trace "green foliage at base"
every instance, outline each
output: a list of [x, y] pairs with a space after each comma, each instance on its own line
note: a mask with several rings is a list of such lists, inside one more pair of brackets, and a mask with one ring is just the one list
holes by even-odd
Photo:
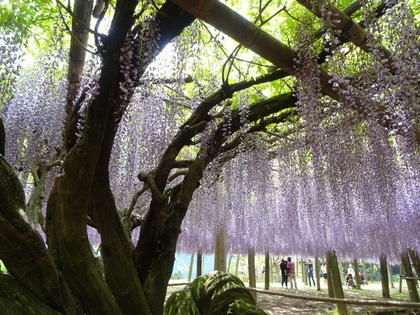
[[182, 314], [199, 315], [201, 314], [195, 303], [195, 302], [191, 293], [190, 286], [186, 286], [183, 290], [175, 292], [169, 297], [165, 305], [164, 314], [169, 314], [174, 315], [178, 314], [180, 315]]
[[241, 280], [236, 276], [220, 271], [215, 271], [203, 276], [197, 278], [189, 285], [182, 290], [174, 293], [170, 296], [165, 305], [164, 314], [168, 315], [179, 314], [200, 314], [204, 315], [217, 314], [230, 314], [234, 315], [245, 314], [267, 314], [256, 306], [255, 302], [251, 294], [246, 288]]

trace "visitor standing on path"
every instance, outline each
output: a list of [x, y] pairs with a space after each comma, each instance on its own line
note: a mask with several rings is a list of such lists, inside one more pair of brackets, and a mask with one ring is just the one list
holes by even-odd
[[321, 274], [324, 280], [324, 284], [327, 285], [328, 285], [327, 274], [326, 264], [324, 262], [321, 266]]
[[288, 257], [287, 260], [288, 278], [290, 279], [291, 289], [297, 289], [296, 277], [295, 272], [295, 265], [293, 261], [292, 263], [291, 257]]
[[315, 282], [313, 272], [314, 271], [313, 264], [311, 260], [312, 259], [308, 259], [306, 263], [305, 262], [306, 268], [306, 269], [308, 277], [309, 286], [311, 286], [311, 280], [313, 284], [313, 286], [315, 286]]
[[285, 259], [281, 259], [280, 266], [281, 273], [282, 277], [282, 289], [284, 284], [287, 290], [288, 287], [288, 276], [287, 261]]
[[347, 273], [346, 277], [347, 276], [351, 274], [354, 278], [355, 275], [355, 272], [353, 268], [352, 264], [349, 264], [347, 269]]

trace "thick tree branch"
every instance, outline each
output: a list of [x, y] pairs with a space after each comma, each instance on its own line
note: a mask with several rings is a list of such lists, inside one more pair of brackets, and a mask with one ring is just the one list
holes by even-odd
[[298, 2], [309, 10], [318, 17], [322, 17], [321, 8], [326, 8], [329, 13], [331, 13], [335, 20], [340, 22], [332, 26], [336, 30], [340, 30], [342, 35], [348, 40], [367, 53], [373, 53], [373, 50], [379, 50], [379, 54], [381, 54], [381, 58], [387, 62], [383, 63], [394, 73], [396, 68], [393, 64], [391, 56], [391, 52], [379, 43], [379, 45], [375, 45], [376, 43], [372, 42], [368, 42], [368, 34], [361, 26], [353, 21], [347, 14], [340, 10], [327, 0], [319, 2], [318, 1], [316, 7], [311, 1], [305, 0], [297, 0]]
[[42, 301], [29, 290], [9, 275], [3, 274], [0, 273], [0, 314], [38, 314], [59, 315], [64, 313], [52, 308]]
[[[295, 51], [283, 43], [273, 37], [225, 5], [216, 0], [171, 0], [175, 3], [192, 14], [215, 27], [257, 54], [278, 66], [291, 75], [296, 75], [298, 67], [296, 63], [297, 55]], [[340, 100], [340, 96], [332, 87], [330, 83], [330, 77], [325, 73], [321, 71], [320, 77], [320, 81], [322, 93], [331, 97], [336, 100]]]
[[[295, 51], [253, 24], [223, 4], [216, 0], [172, 0], [172, 1], [202, 20], [210, 24], [239, 42], [243, 45], [284, 70], [289, 74], [296, 75], [298, 67], [295, 62], [297, 55]], [[319, 79], [321, 92], [338, 101], [342, 101], [341, 97], [339, 93], [340, 87], [332, 87], [333, 79], [327, 74], [321, 70]], [[356, 100], [350, 104], [351, 108], [357, 111], [362, 118], [368, 115], [364, 105], [367, 101], [359, 90], [353, 89], [353, 98]], [[386, 127], [390, 127], [391, 123], [390, 119], [385, 107], [381, 104], [377, 104], [378, 123]]]
[[72, 25], [72, 33], [69, 56], [68, 79], [68, 88], [66, 110], [67, 115], [70, 115], [73, 107], [73, 103], [76, 97], [79, 87], [86, 56], [86, 48], [90, 31], [85, 27], [90, 25], [92, 7], [93, 1], [83, 1], [77, 0], [74, 4], [73, 14], [74, 14]]
[[30, 290], [42, 301], [59, 311], [64, 312], [71, 307], [65, 302], [71, 300], [70, 295], [65, 286], [60, 283], [59, 279], [60, 277], [50, 255], [47, 251], [44, 242], [40, 236], [23, 217], [24, 201], [24, 194], [23, 189], [17, 176], [2, 156], [0, 156], [0, 241], [0, 258], [4, 263], [12, 276], [25, 287]]
[[139, 180], [144, 182], [149, 188], [152, 194], [155, 199], [161, 202], [166, 202], [167, 200], [167, 198], [160, 192], [155, 183], [152, 175], [148, 173], [139, 173], [138, 176]]
[[5, 154], [5, 140], [6, 142], [5, 135], [5, 130], [3, 120], [0, 116], [0, 155], [4, 156]]

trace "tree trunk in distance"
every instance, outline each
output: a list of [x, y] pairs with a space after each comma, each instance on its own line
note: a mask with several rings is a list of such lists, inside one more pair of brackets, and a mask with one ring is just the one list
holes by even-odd
[[338, 266], [340, 271], [341, 281], [342, 283], [346, 283], [347, 279], [347, 267], [343, 261], [339, 262], [338, 261]]
[[188, 281], [190, 282], [192, 277], [192, 273], [194, 262], [194, 254], [191, 254], [190, 258], [190, 262], [188, 276]]
[[233, 256], [229, 255], [229, 258], [227, 266], [227, 272], [230, 273], [230, 269], [231, 265], [232, 257]]
[[[340, 270], [339, 265], [335, 251], [331, 250], [327, 252], [327, 269], [329, 273], [328, 276], [328, 280], [330, 277], [333, 289], [333, 293], [335, 298], [344, 298], [344, 293], [342, 284], [341, 280], [341, 276], [342, 272]], [[347, 310], [347, 306], [344, 304], [337, 303], [337, 308], [340, 315], [348, 314]]]
[[417, 252], [411, 249], [408, 249], [408, 252], [410, 256], [411, 260], [413, 264], [414, 269], [418, 277], [419, 275], [420, 277], [420, 258]]
[[402, 293], [402, 280], [401, 276], [403, 275], [403, 265], [404, 264], [400, 263], [399, 281], [399, 293]]
[[[248, 252], [248, 265], [249, 283], [249, 287], [256, 288], [255, 268], [255, 254], [254, 249], [250, 249]], [[251, 292], [252, 296], [253, 296], [255, 301], [257, 301], [257, 297], [256, 292]]]
[[236, 257], [236, 264], [235, 275], [237, 276], [238, 275], [239, 263], [240, 256], [238, 254]]
[[267, 251], [265, 254], [265, 266], [264, 281], [265, 285], [264, 286], [265, 290], [269, 290], [270, 288], [270, 282], [271, 268], [269, 252]]
[[197, 253], [197, 261], [196, 272], [196, 276], [198, 277], [202, 275], [202, 263], [203, 265], [202, 257], [202, 253], [203, 252], [199, 251]]
[[306, 267], [304, 263], [304, 261], [302, 258], [300, 262], [301, 266], [302, 282], [306, 285], [308, 285], [308, 279]]
[[[414, 277], [414, 276], [410, 262], [410, 259], [408, 251], [406, 251], [401, 254], [402, 266], [402, 275], [406, 277]], [[408, 289], [410, 297], [411, 302], [420, 302], [420, 300], [416, 284], [416, 280], [412, 279], [406, 279]]]
[[271, 278], [273, 282], [281, 282], [281, 271], [279, 266], [275, 261], [274, 263], [272, 259], [270, 264], [273, 269], [273, 265], [276, 271], [276, 276], [277, 276], [276, 278], [272, 277]]
[[357, 289], [361, 289], [360, 277], [359, 270], [359, 264], [357, 258], [354, 258], [353, 263], [355, 273], [354, 278], [354, 279], [356, 283], [356, 287]]
[[386, 298], [390, 298], [389, 280], [388, 275], [388, 268], [387, 259], [385, 255], [381, 255], [380, 260], [380, 267], [382, 282], [382, 297]]
[[315, 259], [315, 263], [314, 267], [315, 271], [316, 283], [317, 291], [321, 291], [320, 280], [321, 280], [320, 273], [320, 262], [318, 256], [316, 256]]
[[390, 285], [391, 288], [395, 288], [393, 279], [392, 270], [392, 269], [389, 263], [388, 264], [387, 266], [388, 270], [388, 274]]
[[364, 261], [362, 264], [363, 272], [364, 276], [365, 274], [365, 280], [366, 284], [368, 283], [368, 279], [366, 271], [366, 264]]
[[373, 283], [374, 279], [374, 265], [375, 264], [371, 263], [371, 267], [370, 272], [371, 270], [370, 276], [371, 274], [370, 281], [372, 281]]
[[328, 266], [330, 262], [329, 261], [328, 256], [326, 260], [327, 277], [328, 293], [329, 297], [334, 297], [334, 291], [332, 279], [332, 275], [329, 267]]
[[222, 230], [217, 234], [216, 238], [215, 249], [214, 266], [214, 270], [225, 271], [226, 271], [226, 234], [224, 230]]
[[3, 120], [4, 119], [0, 118], [0, 155], [5, 155], [5, 148], [6, 138], [4, 125]]

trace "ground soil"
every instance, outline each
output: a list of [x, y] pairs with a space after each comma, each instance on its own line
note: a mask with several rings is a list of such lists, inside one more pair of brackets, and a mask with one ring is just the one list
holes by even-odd
[[[286, 314], [310, 315], [333, 314], [338, 314], [335, 304], [323, 302], [312, 301], [273, 295], [261, 293], [257, 293], [257, 305], [269, 315]], [[357, 305], [347, 305], [349, 314], [358, 315], [370, 314], [371, 315], [398, 315], [402, 314], [407, 315], [420, 315], [420, 308], [416, 309], [405, 309], [390, 307], [369, 306]], [[368, 285], [364, 285], [359, 289], [350, 289], [343, 285], [345, 299], [361, 299], [386, 300], [382, 298], [382, 289], [380, 283], [369, 283]], [[298, 283], [298, 290], [294, 290], [282, 288], [280, 284], [273, 282], [270, 286], [270, 291], [280, 292], [298, 295], [328, 297], [328, 290], [326, 286], [321, 286], [321, 290], [317, 292], [316, 288], [307, 286]], [[408, 302], [410, 301], [407, 289], [404, 285], [400, 294], [397, 282], [394, 288], [390, 288], [391, 300]], [[181, 286], [172, 286], [168, 288], [168, 294], [181, 289], [185, 286]], [[263, 283], [258, 283], [256, 288], [264, 289]]]

